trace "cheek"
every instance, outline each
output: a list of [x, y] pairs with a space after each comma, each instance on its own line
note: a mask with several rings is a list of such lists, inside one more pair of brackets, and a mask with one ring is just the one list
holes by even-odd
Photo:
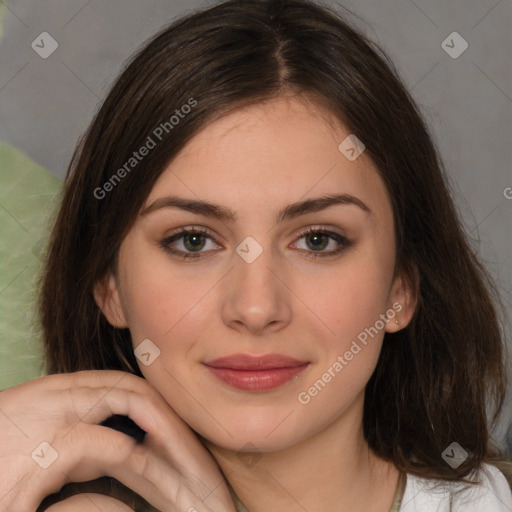
[[153, 341], [162, 349], [165, 345], [164, 341], [171, 337], [183, 324], [187, 324], [194, 315], [195, 306], [207, 289], [207, 283], [187, 277], [193, 274], [188, 273], [186, 278], [177, 266], [170, 265], [165, 254], [158, 250], [148, 249], [147, 241], [141, 240], [138, 244], [135, 236], [131, 239], [126, 239], [120, 253], [119, 265], [122, 284], [123, 307], [135, 347], [143, 339], [149, 338]]
[[360, 333], [373, 326], [382, 314], [386, 314], [389, 288], [391, 281], [392, 261], [386, 261], [371, 253], [358, 252], [353, 254], [337, 268], [333, 267], [330, 271], [302, 288], [301, 294], [308, 297], [307, 302], [322, 321], [326, 328], [324, 338], [331, 347], [339, 351], [344, 350]]
[[322, 424], [330, 422], [349, 407], [361, 395], [377, 364], [382, 344], [385, 323], [381, 319], [380, 315], [386, 315], [389, 277], [386, 273], [386, 269], [374, 261], [372, 265], [347, 265], [346, 269], [334, 273], [311, 293], [310, 298], [316, 296], [315, 311], [319, 311], [323, 322], [330, 330], [324, 329], [324, 335], [316, 337], [317, 343], [322, 347], [317, 353], [319, 357], [315, 370], [310, 377], [301, 387], [297, 400], [311, 418], [315, 418], [315, 423]]
[[[189, 333], [188, 337], [193, 336], [193, 326], [201, 327], [200, 319], [205, 314], [201, 300], [208, 291], [207, 283], [197, 283], [196, 287], [188, 280], [182, 278], [167, 280], [162, 272], [152, 270], [144, 273], [138, 281], [136, 275], [132, 276], [133, 289], [130, 293], [130, 301], [127, 307], [129, 317], [128, 321], [134, 343], [140, 338], [153, 338], [163, 347], [184, 330]], [[137, 285], [137, 280], [141, 285]], [[184, 338], [180, 334], [180, 339]]]

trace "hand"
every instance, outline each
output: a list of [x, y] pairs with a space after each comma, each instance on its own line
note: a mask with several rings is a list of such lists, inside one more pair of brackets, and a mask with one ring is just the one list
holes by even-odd
[[98, 494], [88, 493], [83, 493], [72, 496], [47, 508], [45, 512], [91, 512], [91, 510], [99, 512], [133, 512], [132, 508], [122, 502], [110, 497]]
[[[68, 482], [83, 482], [107, 475], [115, 478], [145, 499], [157, 509], [168, 512], [187, 512], [193, 508], [198, 512], [235, 512], [235, 507], [224, 479], [215, 461], [194, 433], [172, 409], [154, 387], [145, 380], [126, 372], [106, 370], [93, 370], [73, 373], [52, 375], [36, 379], [0, 392], [0, 465], [3, 475], [0, 481], [0, 510], [12, 512], [33, 512], [47, 495], [57, 492]], [[115, 414], [126, 415], [147, 433], [140, 444], [130, 436], [98, 424]]]

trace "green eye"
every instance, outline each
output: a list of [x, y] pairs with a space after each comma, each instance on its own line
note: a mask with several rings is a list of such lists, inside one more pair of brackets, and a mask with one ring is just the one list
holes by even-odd
[[205, 236], [200, 233], [191, 233], [182, 236], [184, 245], [188, 251], [196, 251], [200, 250], [204, 247], [205, 243]]
[[319, 249], [320, 250], [324, 249], [328, 246], [329, 242], [329, 236], [323, 233], [314, 233], [306, 236], [306, 243], [310, 249], [315, 250]]
[[[184, 229], [162, 240], [159, 244], [166, 252], [184, 259], [204, 257], [201, 253], [206, 253], [218, 250], [220, 246], [216, 242], [213, 236], [204, 228], [196, 228], [192, 229]], [[309, 228], [298, 237], [294, 245], [297, 246], [299, 242], [304, 239], [305, 243], [305, 247], [296, 247], [302, 253], [309, 257], [326, 257], [335, 255], [340, 253], [353, 244], [348, 239], [338, 233], [318, 228]]]
[[197, 258], [201, 256], [201, 252], [210, 252], [211, 248], [204, 251], [203, 250], [207, 245], [208, 242], [218, 247], [213, 237], [204, 229], [184, 229], [161, 241], [160, 245], [165, 251], [183, 258]]
[[[316, 228], [310, 228], [299, 236], [298, 240], [304, 239], [305, 241], [306, 248], [297, 247], [309, 256], [314, 257], [332, 256], [340, 253], [351, 245], [353, 244], [343, 236], [337, 233]], [[331, 244], [331, 250], [326, 250], [329, 246]], [[295, 245], [299, 244], [297, 241]]]

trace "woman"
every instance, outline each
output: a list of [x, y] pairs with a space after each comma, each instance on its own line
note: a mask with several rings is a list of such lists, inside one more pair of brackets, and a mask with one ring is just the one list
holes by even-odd
[[[304, 0], [274, 1], [227, 1], [179, 20], [158, 34], [134, 57], [114, 85], [73, 156], [42, 279], [40, 306], [49, 375], [0, 393], [0, 406], [6, 417], [4, 455], [10, 476], [3, 492], [9, 510], [77, 510], [94, 505], [105, 510], [270, 511], [510, 510], [512, 497], [505, 478], [495, 465], [499, 455], [488, 434], [500, 411], [506, 383], [503, 348], [492, 283], [468, 245], [449, 194], [437, 153], [415, 104], [384, 53], [331, 11]], [[495, 412], [488, 425], [486, 406]]]

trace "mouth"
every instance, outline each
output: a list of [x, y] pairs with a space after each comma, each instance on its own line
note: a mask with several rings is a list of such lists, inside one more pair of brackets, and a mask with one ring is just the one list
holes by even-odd
[[203, 363], [208, 370], [217, 378], [226, 384], [237, 389], [254, 392], [271, 390], [284, 384], [307, 368], [309, 362], [278, 354], [272, 354], [261, 356], [252, 356], [244, 354], [235, 354], [230, 356], [224, 357]]

